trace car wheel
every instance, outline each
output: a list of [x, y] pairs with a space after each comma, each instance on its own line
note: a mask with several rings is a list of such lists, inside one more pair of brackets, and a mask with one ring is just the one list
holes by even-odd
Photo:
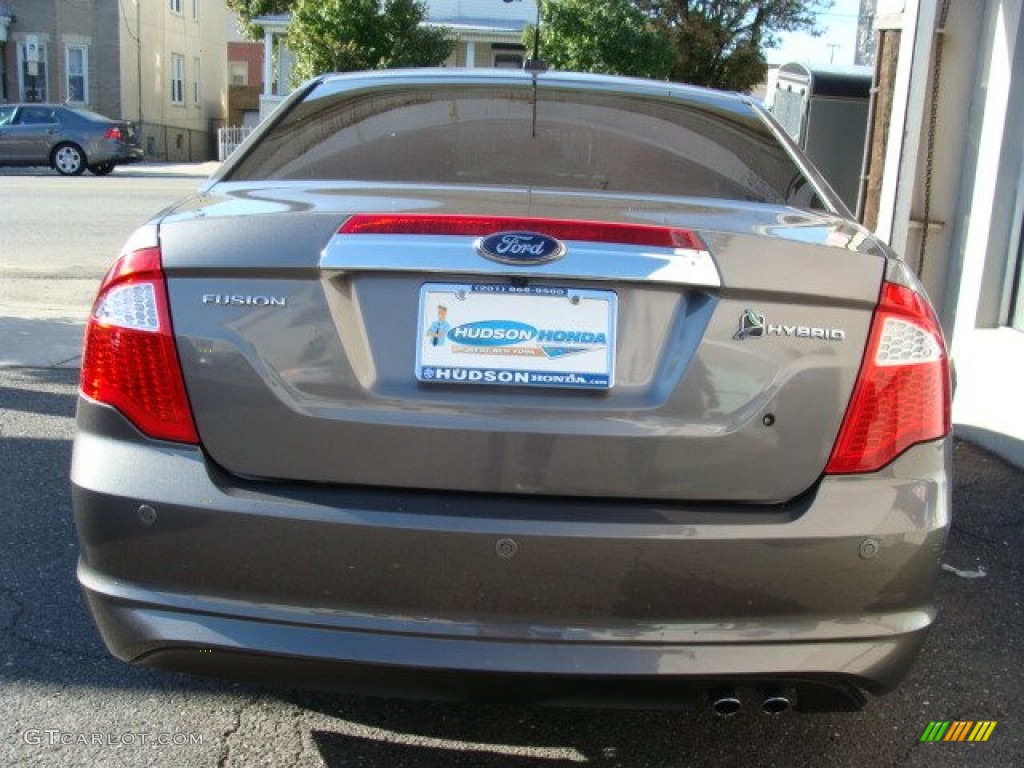
[[105, 162], [89, 166], [89, 171], [95, 175], [102, 176], [110, 174], [113, 170], [116, 164], [112, 162]]
[[57, 146], [52, 153], [51, 160], [53, 168], [62, 175], [79, 175], [83, 173], [86, 167], [86, 160], [83, 152], [76, 144], [65, 143]]

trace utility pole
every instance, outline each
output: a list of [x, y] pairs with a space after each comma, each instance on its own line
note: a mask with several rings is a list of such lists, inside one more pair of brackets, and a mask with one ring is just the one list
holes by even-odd
[[827, 46], [830, 50], [830, 64], [834, 64], [836, 50], [842, 47], [841, 45], [836, 43], [828, 43]]
[[141, 20], [142, 10], [140, 0], [136, 0], [136, 32], [135, 39], [137, 50], [137, 70], [138, 92], [138, 126], [136, 130], [141, 132], [144, 120], [143, 105], [143, 85], [141, 31]]

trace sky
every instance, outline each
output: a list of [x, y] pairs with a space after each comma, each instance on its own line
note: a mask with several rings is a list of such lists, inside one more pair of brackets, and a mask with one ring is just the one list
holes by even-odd
[[822, 64], [853, 65], [856, 48], [856, 34], [860, 0], [834, 0], [833, 7], [821, 14], [819, 24], [826, 32], [820, 37], [816, 38], [804, 33], [790, 33], [783, 35], [781, 47], [766, 51], [768, 63], [781, 64], [792, 62]]

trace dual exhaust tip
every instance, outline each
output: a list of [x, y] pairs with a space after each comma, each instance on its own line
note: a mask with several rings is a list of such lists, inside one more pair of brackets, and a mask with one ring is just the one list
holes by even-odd
[[[742, 701], [734, 691], [719, 691], [712, 694], [712, 708], [715, 715], [724, 718], [737, 714], [742, 707]], [[781, 715], [793, 707], [793, 700], [781, 690], [769, 690], [762, 693], [761, 710], [768, 715]]]

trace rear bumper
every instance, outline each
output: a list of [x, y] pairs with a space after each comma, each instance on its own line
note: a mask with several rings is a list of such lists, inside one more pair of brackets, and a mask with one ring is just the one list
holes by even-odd
[[548, 704], [677, 705], [714, 690], [735, 689], [750, 699], [767, 690], [783, 691], [802, 710], [858, 710], [864, 703], [863, 691], [882, 693], [904, 675], [921, 648], [927, 626], [889, 638], [833, 641], [642, 644], [629, 640], [571, 643], [556, 639], [493, 640], [436, 634], [400, 634], [340, 626], [313, 616], [275, 615], [261, 606], [237, 606], [246, 616], [207, 613], [191, 605], [166, 605], [164, 595], [135, 591], [131, 596], [80, 567], [79, 576], [104, 639], [114, 652], [137, 665], [202, 675], [272, 682], [280, 685], [408, 697], [453, 700], [484, 699]]
[[949, 520], [948, 441], [916, 447], [878, 474], [824, 479], [814, 491], [782, 507], [646, 504], [581, 499], [556, 500], [316, 487], [238, 481], [210, 466], [200, 450], [144, 440], [111, 409], [81, 401], [72, 472], [75, 514], [81, 549], [79, 577], [105, 642], [116, 656], [134, 663], [235, 676], [255, 676], [319, 686], [468, 692], [490, 681], [545, 693], [528, 697], [555, 701], [595, 685], [612, 700], [629, 691], [716, 685], [781, 685], [808, 692], [800, 700], [812, 703], [822, 685], [855, 702], [858, 689], [880, 694], [896, 685], [912, 663], [935, 616], [932, 598]]
[[125, 147], [114, 160], [117, 164], [131, 164], [145, 161], [145, 155], [142, 147]]
[[113, 163], [117, 165], [141, 162], [145, 159], [144, 150], [140, 147], [107, 141], [101, 142], [87, 150], [87, 156], [90, 165], [97, 165], [105, 163]]

